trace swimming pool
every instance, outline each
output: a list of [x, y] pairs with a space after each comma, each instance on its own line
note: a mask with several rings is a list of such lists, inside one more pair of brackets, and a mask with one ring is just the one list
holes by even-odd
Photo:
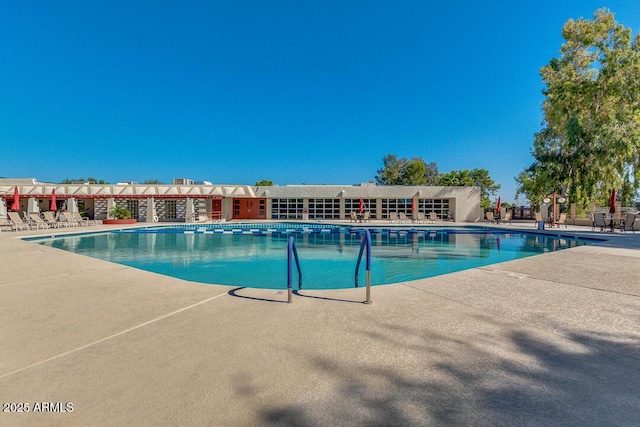
[[[186, 280], [212, 284], [275, 289], [284, 289], [287, 284], [287, 241], [289, 236], [294, 236], [300, 259], [304, 289], [332, 289], [353, 287], [355, 266], [364, 232], [364, 228], [318, 224], [245, 224], [166, 226], [93, 234], [81, 234], [35, 240], [40, 244]], [[394, 229], [371, 227], [372, 251], [371, 284], [376, 285], [408, 281], [516, 259], [589, 243], [569, 236], [559, 238], [538, 234], [470, 227]]]

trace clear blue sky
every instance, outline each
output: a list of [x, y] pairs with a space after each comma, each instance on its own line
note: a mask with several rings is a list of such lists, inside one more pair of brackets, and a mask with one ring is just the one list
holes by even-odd
[[253, 184], [264, 177], [278, 184], [352, 184], [373, 180], [385, 154], [393, 153], [401, 157], [419, 156], [437, 163], [441, 172], [467, 168], [486, 168], [501, 186], [502, 200], [513, 201], [516, 174], [531, 163], [530, 147], [541, 122], [542, 85], [538, 70], [560, 51], [562, 26], [568, 18], [591, 17], [597, 8], [608, 7], [625, 26], [640, 30], [640, 1], [495, 1], [491, 2], [365, 1], [218, 1], [185, 2], [155, 1], [29, 1], [3, 2], [0, 13], [0, 177], [35, 177], [41, 181], [58, 182], [65, 178], [93, 177], [111, 182], [156, 179], [169, 183], [174, 176], [232, 184]]

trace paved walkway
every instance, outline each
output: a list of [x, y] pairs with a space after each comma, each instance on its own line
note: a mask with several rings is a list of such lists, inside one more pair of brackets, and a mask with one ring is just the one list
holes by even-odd
[[[591, 233], [590, 228], [570, 227], [559, 232], [604, 236], [608, 239], [603, 245], [577, 248], [427, 279], [372, 288], [373, 305], [363, 305], [364, 289], [333, 291], [301, 291], [292, 304], [285, 304], [286, 293], [190, 283], [23, 241], [17, 238], [45, 232], [0, 233], [1, 276], [0, 283], [0, 395], [4, 403], [29, 403], [31, 413], [0, 413], [0, 425], [206, 425], [225, 426], [272, 425], [295, 426], [374, 425], [420, 426], [425, 425], [565, 425], [638, 426], [640, 411], [640, 234]], [[73, 412], [32, 412], [42, 402], [72, 403]]]

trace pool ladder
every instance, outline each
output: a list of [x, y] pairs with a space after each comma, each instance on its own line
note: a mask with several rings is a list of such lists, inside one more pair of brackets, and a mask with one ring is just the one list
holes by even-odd
[[[293, 303], [292, 297], [293, 291], [292, 285], [293, 273], [293, 261], [295, 261], [298, 273], [298, 289], [302, 289], [302, 276], [297, 249], [295, 243], [294, 236], [289, 236], [287, 249], [288, 253], [287, 260], [287, 280], [288, 298], [287, 303]], [[359, 287], [358, 280], [358, 273], [362, 258], [362, 256], [366, 248], [366, 298], [363, 304], [371, 304], [370, 280], [371, 260], [371, 236], [369, 230], [365, 230], [365, 234], [360, 246], [360, 249], [355, 271], [355, 287]]]
[[355, 287], [359, 287], [358, 279], [358, 275], [359, 269], [361, 262], [363, 253], [366, 248], [366, 298], [363, 304], [371, 304], [370, 281], [371, 259], [371, 238], [370, 231], [367, 229], [365, 232], [364, 238], [361, 243], [360, 248], [358, 259], [356, 264], [355, 275]]
[[293, 274], [292, 263], [292, 259], [295, 259], [295, 261], [298, 273], [298, 289], [302, 289], [302, 276], [297, 249], [295, 243], [294, 237], [290, 236], [288, 240], [288, 257], [287, 255], [288, 281], [287, 285], [288, 291], [288, 299], [287, 303], [292, 303], [292, 278]]

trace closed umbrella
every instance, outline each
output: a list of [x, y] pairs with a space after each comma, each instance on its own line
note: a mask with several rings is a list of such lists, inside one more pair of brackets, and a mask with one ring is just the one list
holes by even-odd
[[57, 210], [57, 206], [56, 199], [55, 189], [53, 189], [52, 192], [50, 208], [50, 211], [55, 211]]
[[14, 199], [13, 203], [11, 207], [12, 210], [16, 211], [16, 212], [20, 210], [19, 197], [19, 191], [17, 186], [16, 185], [14, 192]]
[[610, 205], [609, 212], [610, 214], [614, 214], [616, 211], [615, 205], [616, 197], [616, 193], [615, 189], [612, 189], [610, 200]]
[[500, 214], [501, 210], [501, 199], [502, 198], [498, 197], [496, 208], [496, 211], [498, 215]]
[[411, 209], [414, 214], [416, 210], [415, 205], [415, 199], [412, 199], [412, 205]]
[[613, 215], [615, 214], [616, 210], [615, 204], [616, 198], [616, 193], [615, 189], [612, 189], [610, 200], [610, 205], [609, 212], [611, 215], [610, 222], [610, 226], [612, 232], [614, 230]]
[[359, 211], [361, 213], [365, 212], [364, 211], [364, 202], [363, 198], [360, 198]]

